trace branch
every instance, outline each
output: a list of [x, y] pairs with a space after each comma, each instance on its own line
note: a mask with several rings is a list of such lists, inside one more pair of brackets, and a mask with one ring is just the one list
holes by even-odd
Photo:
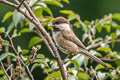
[[[39, 30], [38, 27], [37, 29], [36, 27], [37, 31], [33, 31], [42, 38], [46, 44], [48, 48], [54, 57], [55, 57], [54, 53], [52, 49], [49, 45], [48, 41], [46, 39]], [[32, 17], [39, 23], [40, 23], [36, 16], [35, 16], [33, 12], [29, 6], [25, 1], [24, 3], [23, 3], [26, 8], [28, 11], [31, 17]], [[41, 24], [41, 26], [42, 26], [42, 25]]]
[[46, 44], [48, 48], [52, 54], [54, 56], [55, 56], [50, 46], [49, 45], [49, 44], [45, 38], [44, 39], [44, 35], [43, 37], [42, 35], [38, 30], [34, 31], [36, 30], [32, 31], [37, 34], [37, 35], [41, 37]]
[[[55, 57], [58, 63], [58, 65], [62, 74], [62, 78], [63, 78], [63, 80], [67, 80], [67, 72], [65, 72], [65, 69], [63, 65], [63, 62], [60, 57], [59, 54], [57, 51], [56, 47], [55, 47], [54, 43], [52, 41], [51, 37], [49, 35], [45, 30], [38, 19], [37, 18], [34, 14], [32, 10], [29, 5], [26, 2], [23, 2], [23, 4], [26, 8], [31, 16], [31, 17], [33, 17], [34, 20], [36, 20], [36, 21], [39, 25], [36, 25], [37, 26], [37, 29], [39, 31], [40, 34], [39, 35], [41, 35], [41, 37], [43, 37], [43, 38], [45, 41], [44, 42], [46, 42], [46, 40], [47, 40], [47, 42], [46, 45], [50, 46], [48, 47], [51, 52], [51, 53], [54, 53], [55, 56], [54, 57]], [[45, 40], [45, 39], [47, 39]], [[48, 44], [49, 44], [49, 45]], [[51, 48], [51, 49], [50, 49]]]
[[[18, 53], [14, 46], [12, 39], [8, 33], [7, 35], [10, 41], [12, 49], [13, 49], [17, 56], [19, 56], [21, 58], [19, 55], [19, 51]], [[24, 66], [25, 66], [32, 80], [34, 80], [33, 76], [28, 67], [24, 62], [25, 61], [22, 61]]]
[[[45, 39], [46, 39], [52, 51], [52, 50], [55, 56], [54, 56], [57, 61], [60, 71], [62, 75], [63, 80], [68, 80], [68, 78], [67, 78], [67, 72], [65, 70], [64, 66], [63, 66], [63, 62], [60, 57], [59, 54], [52, 40], [48, 33], [46, 31], [38, 20], [38, 19], [37, 19], [28, 15], [20, 8], [18, 9], [18, 5], [15, 4], [7, 1], [6, 0], [0, 0], [1, 3], [4, 3], [4, 4], [9, 5], [17, 9], [18, 9], [19, 12], [22, 13], [29, 21], [31, 21], [33, 24], [36, 25], [36, 27], [39, 30], [39, 32], [41, 32], [42, 36], [44, 36]], [[32, 11], [32, 10], [29, 10], [27, 9], [28, 11]], [[27, 6], [27, 5], [26, 6]], [[27, 8], [27, 7], [26, 7]], [[33, 12], [32, 13], [33, 13]], [[33, 16], [33, 15], [32, 16]]]
[[20, 8], [24, 1], [25, 0], [22, 0], [19, 6], [18, 5], [18, 10]]
[[8, 80], [12, 80], [11, 79], [10, 77], [5, 69], [5, 68], [1, 60], [0, 61], [0, 62], [2, 69], [5, 73], [6, 77], [7, 75]]
[[34, 78], [28, 66], [28, 64], [27, 66], [24, 62], [23, 64], [26, 68], [32, 80], [34, 80]]
[[103, 41], [96, 43], [93, 44], [88, 46], [88, 47], [85, 48], [89, 49], [94, 48], [99, 46], [100, 45], [102, 44], [100, 43], [104, 43], [108, 44], [114, 42], [120, 42], [119, 38], [118, 40], [107, 41]]
[[15, 48], [12, 40], [12, 36], [11, 38], [10, 36], [7, 32], [7, 35], [10, 41], [11, 46], [16, 54], [18, 57], [19, 55], [19, 54]]

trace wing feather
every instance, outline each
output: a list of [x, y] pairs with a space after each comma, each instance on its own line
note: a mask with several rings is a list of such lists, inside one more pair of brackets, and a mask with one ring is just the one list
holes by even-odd
[[73, 32], [74, 31], [70, 32], [72, 31], [63, 31], [62, 33], [64, 38], [68, 40], [73, 42], [81, 48], [87, 50], [83, 44], [76, 36]]

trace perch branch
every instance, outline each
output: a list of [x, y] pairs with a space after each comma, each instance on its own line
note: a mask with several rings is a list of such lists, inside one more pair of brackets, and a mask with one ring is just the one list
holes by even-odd
[[44, 37], [47, 41], [49, 45], [55, 56], [54, 56], [57, 61], [60, 71], [62, 75], [63, 80], [68, 80], [67, 75], [67, 71], [65, 71], [65, 69], [63, 65], [63, 61], [62, 61], [56, 48], [51, 38], [47, 32], [46, 31], [38, 20], [39, 19], [36, 19], [28, 15], [20, 8], [18, 9], [18, 6], [18, 5], [15, 4], [5, 0], [0, 0], [0, 2], [5, 4], [8, 5], [9, 5], [17, 9], [19, 10], [18, 11], [21, 13], [30, 21], [35, 25], [36, 25], [36, 29], [37, 27], [40, 33], [41, 31], [42, 36], [44, 36]]

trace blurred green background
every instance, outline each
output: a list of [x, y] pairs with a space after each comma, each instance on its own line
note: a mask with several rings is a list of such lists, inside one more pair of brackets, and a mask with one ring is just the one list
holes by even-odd
[[[65, 4], [64, 8], [59, 8], [59, 9], [63, 10], [61, 9], [67, 9], [72, 10], [76, 13], [78, 13], [81, 17], [82, 20], [92, 20], [103, 17], [105, 15], [111, 13], [120, 13], [120, 0], [70, 0], [70, 4], [63, 3]], [[3, 15], [4, 15], [7, 10], [11, 11], [12, 9], [11, 7], [1, 4], [0, 5], [0, 20], [1, 20]], [[62, 15], [57, 13], [58, 9], [58, 8], [54, 7], [55, 8], [51, 7], [54, 9], [54, 13], [53, 11], [55, 17], [58, 16]], [[13, 0], [9, 0], [7, 1], [11, 1]]]

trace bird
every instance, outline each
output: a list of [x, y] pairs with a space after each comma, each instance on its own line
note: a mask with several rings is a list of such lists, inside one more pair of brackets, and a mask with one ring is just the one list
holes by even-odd
[[89, 52], [88, 51], [81, 41], [79, 39], [74, 33], [71, 27], [71, 25], [68, 19], [67, 19], [63, 17], [58, 17], [54, 18], [54, 19], [52, 23], [52, 27], [53, 27], [52, 33], [53, 39], [57, 47], [64, 53], [69, 55], [73, 54], [77, 54], [81, 53], [85, 55], [98, 63], [99, 63], [105, 67], [107, 68], [107, 66], [102, 60], [97, 57], [93, 55]]

